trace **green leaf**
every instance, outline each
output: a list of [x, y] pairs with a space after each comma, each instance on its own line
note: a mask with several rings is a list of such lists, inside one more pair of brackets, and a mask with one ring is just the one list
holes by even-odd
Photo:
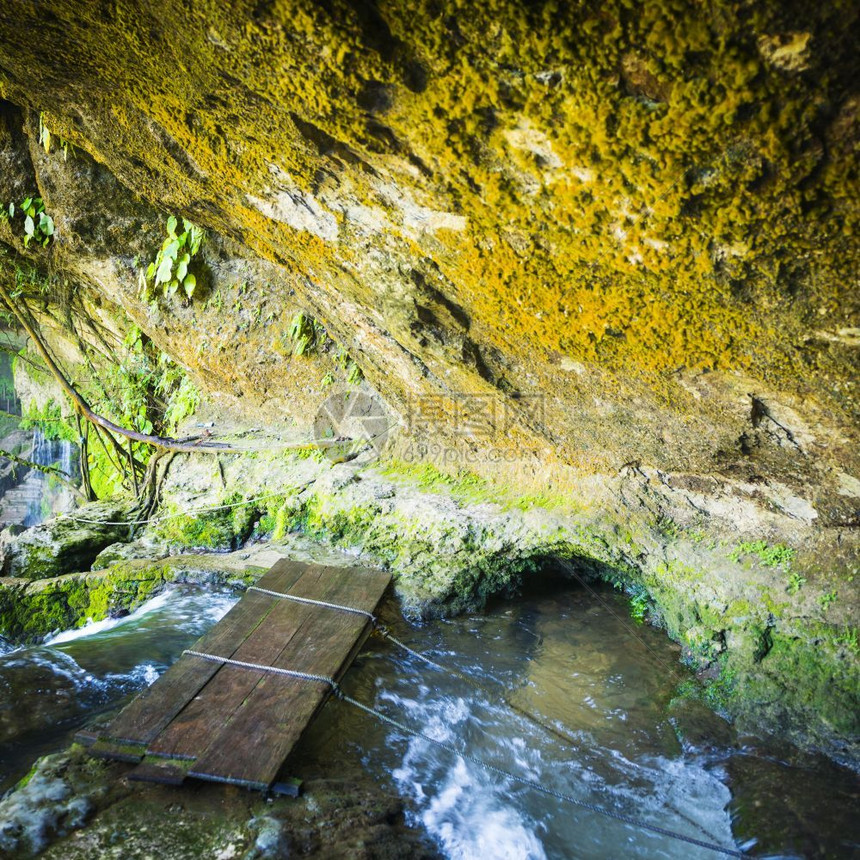
[[25, 236], [24, 239], [24, 247], [27, 248], [32, 237], [30, 236]]
[[177, 221], [176, 217], [171, 215], [167, 221], [167, 231], [170, 236], [175, 236]]
[[179, 260], [176, 271], [176, 278], [181, 281], [184, 280], [188, 272], [188, 263], [190, 262], [190, 258], [188, 254], [184, 254]]
[[32, 203], [32, 199], [33, 198], [29, 197], [21, 202], [21, 208], [26, 212], [30, 207]]
[[33, 203], [35, 207], [35, 212], [30, 214], [37, 214], [43, 212], [45, 208], [42, 198], [33, 198]]
[[158, 284], [170, 282], [172, 274], [173, 262], [170, 258], [165, 258], [157, 270], [155, 283]]
[[155, 276], [156, 270], [156, 266], [154, 262], [153, 262], [148, 265], [146, 272], [146, 279], [151, 280]]
[[188, 274], [184, 279], [183, 284], [183, 288], [188, 298], [191, 298], [195, 290], [197, 282], [195, 276], [192, 274]]
[[33, 237], [35, 230], [35, 225], [33, 219], [31, 215], [27, 215], [25, 219], [25, 224], [24, 226], [25, 232], [28, 237]]
[[14, 202], [10, 202], [8, 208], [8, 213], [10, 218], [14, 217], [15, 211], [15, 206]]
[[196, 255], [201, 245], [203, 238], [203, 231], [197, 227], [193, 227], [191, 233], [190, 252], [192, 256]]
[[176, 259], [179, 249], [179, 240], [174, 238], [173, 240], [166, 242], [162, 249], [162, 257], [172, 260]]
[[44, 213], [40, 213], [40, 221], [39, 225], [42, 232], [46, 237], [51, 237], [54, 233], [54, 223], [52, 218]]
[[171, 296], [176, 293], [179, 287], [179, 282], [175, 279], [171, 279], [166, 289], [167, 296]]

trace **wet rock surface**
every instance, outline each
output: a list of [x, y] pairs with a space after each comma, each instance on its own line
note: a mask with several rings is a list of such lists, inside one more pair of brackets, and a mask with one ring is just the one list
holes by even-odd
[[403, 800], [377, 787], [356, 762], [296, 761], [304, 779], [302, 797], [266, 800], [259, 794], [231, 787], [193, 783], [180, 789], [128, 782], [129, 766], [90, 758], [80, 747], [39, 760], [25, 784], [0, 801], [0, 846], [12, 857], [26, 858], [38, 855], [56, 860], [94, 860], [105, 857], [136, 858], [162, 857], [166, 860], [193, 860], [200, 857], [229, 858], [339, 857], [360, 860], [394, 860], [398, 858], [434, 858], [438, 856], [425, 837], [404, 824]]

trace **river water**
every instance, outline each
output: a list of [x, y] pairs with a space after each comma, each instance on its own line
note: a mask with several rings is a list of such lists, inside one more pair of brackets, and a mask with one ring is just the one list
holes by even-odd
[[[622, 596], [565, 585], [494, 606], [481, 615], [409, 627], [401, 618], [392, 599], [384, 608], [384, 618], [399, 639], [451, 670], [436, 669], [374, 636], [347, 675], [345, 692], [429, 737], [559, 793], [700, 840], [769, 857], [860, 857], [856, 775], [822, 758], [755, 738], [738, 738], [728, 724], [701, 705], [677, 695], [678, 685], [691, 677], [678, 663], [678, 649], [659, 631], [630, 622]], [[445, 856], [456, 858], [711, 858], [718, 854], [601, 815], [537, 791], [363, 713], [345, 702], [332, 701], [305, 735], [293, 775], [300, 776], [302, 757], [335, 762], [357, 756], [371, 776], [407, 798], [412, 824], [424, 829]], [[179, 588], [155, 598], [131, 616], [59, 637], [43, 646], [0, 655], [0, 789], [6, 790], [27, 771], [37, 756], [62, 748], [76, 729], [96, 715], [115, 708], [151, 682], [234, 603], [233, 594]]]

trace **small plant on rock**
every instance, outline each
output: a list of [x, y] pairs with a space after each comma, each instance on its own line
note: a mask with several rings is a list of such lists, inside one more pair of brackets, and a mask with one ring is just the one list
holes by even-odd
[[[53, 144], [55, 137], [48, 128], [44, 118], [44, 113], [40, 113], [39, 122], [39, 143], [47, 154], [51, 153]], [[63, 151], [64, 161], [67, 161], [70, 147], [70, 143], [61, 137], [56, 137], [59, 147]]]
[[783, 567], [787, 568], [796, 555], [795, 550], [783, 544], [770, 545], [763, 541], [738, 543], [730, 554], [730, 558], [737, 563], [743, 555], [755, 555], [763, 565], [770, 567]]
[[24, 248], [29, 247], [30, 242], [35, 240], [44, 247], [48, 245], [54, 234], [54, 223], [52, 218], [46, 214], [44, 202], [41, 197], [26, 197], [17, 208], [13, 202], [0, 212], [0, 218], [11, 221], [19, 210], [24, 216]]
[[838, 600], [838, 595], [835, 589], [824, 594], [819, 597], [819, 603], [822, 608], [825, 612], [830, 605]]
[[834, 640], [837, 645], [842, 647], [854, 654], [860, 653], [860, 643], [858, 643], [858, 633], [856, 628], [846, 628], [843, 634]]
[[314, 348], [320, 346], [325, 342], [326, 334], [324, 327], [317, 321], [303, 312], [299, 312], [292, 319], [288, 333], [289, 338], [292, 343], [292, 354], [297, 357], [312, 352]]
[[802, 587], [807, 582], [806, 578], [796, 572], [792, 572], [789, 577], [787, 588], [788, 593], [793, 595], [798, 593]]
[[182, 231], [178, 232], [178, 219], [174, 216], [170, 216], [166, 223], [167, 235], [154, 261], [140, 273], [140, 284], [142, 296], [147, 300], [151, 298], [153, 288], [163, 287], [164, 293], [169, 296], [175, 294], [181, 287], [187, 297], [191, 298], [197, 286], [197, 278], [190, 270], [191, 265], [201, 246], [204, 236], [204, 231], [186, 219], [182, 219]]
[[648, 593], [645, 589], [640, 586], [634, 586], [630, 599], [630, 613], [632, 618], [638, 625], [644, 622], [649, 606], [650, 601]]

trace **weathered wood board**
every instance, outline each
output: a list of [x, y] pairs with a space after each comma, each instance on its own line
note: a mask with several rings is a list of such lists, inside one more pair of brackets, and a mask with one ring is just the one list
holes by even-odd
[[[79, 740], [89, 746], [93, 755], [140, 763], [130, 778], [179, 785], [189, 776], [265, 790], [270, 787], [299, 737], [332, 692], [330, 684], [226, 664], [184, 653], [179, 660], [102, 730], [80, 732]], [[370, 632], [370, 620], [365, 615], [288, 600], [250, 590], [191, 650], [255, 664], [340, 679]], [[390, 573], [377, 570], [332, 567], [281, 560], [256, 583], [260, 588], [374, 612], [390, 581]]]

